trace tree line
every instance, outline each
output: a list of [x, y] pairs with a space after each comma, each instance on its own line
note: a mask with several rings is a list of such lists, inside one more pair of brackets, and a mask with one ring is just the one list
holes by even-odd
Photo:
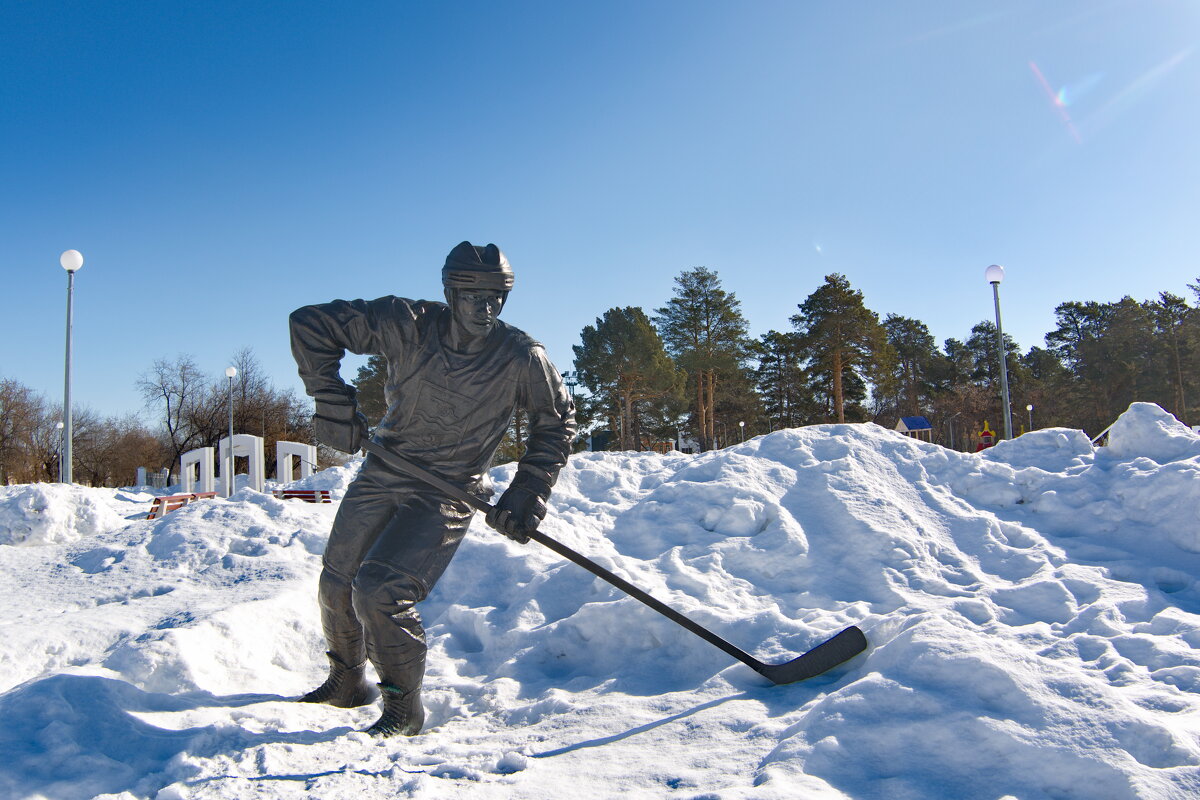
[[[13, 379], [0, 379], [0, 485], [59, 480], [63, 440], [62, 405], [48, 402], [43, 396]], [[73, 477], [75, 481], [95, 486], [132, 485], [138, 466], [156, 464], [160, 453], [159, 441], [135, 415], [102, 417], [89, 408], [75, 406], [72, 413]]]
[[[972, 449], [984, 424], [1003, 429], [996, 325], [986, 320], [976, 324], [965, 339], [949, 338], [939, 346], [923, 321], [895, 314], [880, 319], [843, 274], [831, 274], [798, 306], [787, 331], [773, 330], [752, 339], [735, 293], [724, 290], [717, 272], [699, 266], [677, 275], [672, 297], [650, 314], [637, 307], [611, 308], [584, 329], [574, 352], [579, 381], [590, 393], [580, 402], [581, 416], [614, 449], [639, 450], [687, 437], [702, 451], [773, 430], [811, 424], [872, 421], [893, 428], [901, 417], [924, 416], [933, 424], [933, 440], [962, 449]], [[1200, 398], [1200, 311], [1178, 296], [1164, 291], [1156, 299], [1138, 302], [1127, 296], [1113, 303], [1064, 302], [1055, 309], [1056, 327], [1045, 336], [1046, 346], [1022, 351], [1008, 334], [1004, 338], [1015, 436], [1029, 425], [1076, 427], [1096, 437], [1133, 401], [1155, 402], [1184, 422], [1195, 419]], [[1200, 301], [1199, 282], [1188, 286]]]
[[[121, 486], [134, 484], [138, 467], [177, 471], [182, 453], [201, 447], [216, 447], [220, 439], [228, 435], [230, 390], [228, 378], [206, 374], [188, 354], [171, 359], [159, 358], [137, 378], [136, 387], [157, 421], [149, 424], [135, 415], [102, 417], [84, 405], [72, 409], [72, 473], [76, 482], [93, 486]], [[62, 404], [54, 404], [14, 379], [0, 379], [0, 484], [59, 480], [62, 449]], [[235, 432], [261, 435], [268, 457], [279, 440], [309, 442], [311, 438], [311, 405], [291, 390], [277, 390], [250, 349], [242, 349], [231, 362], [238, 371], [234, 379], [232, 395]], [[267, 477], [273, 477], [274, 458], [266, 458]], [[319, 452], [325, 463], [338, 460], [332, 453]]]
[[[724, 290], [717, 272], [700, 266], [678, 274], [672, 296], [649, 314], [640, 307], [611, 308], [582, 329], [573, 367], [587, 394], [577, 398], [581, 429], [610, 449], [642, 450], [685, 439], [704, 451], [777, 429], [823, 423], [872, 421], [891, 428], [903, 416], [925, 416], [933, 424], [933, 441], [971, 450], [984, 423], [1001, 427], [1000, 368], [995, 324], [982, 320], [963, 339], [947, 338], [939, 347], [924, 322], [892, 313], [880, 319], [843, 274], [831, 274], [798, 306], [787, 330], [772, 330], [754, 339], [735, 293]], [[1189, 424], [1200, 416], [1200, 280], [1189, 285], [1194, 304], [1168, 291], [1141, 302], [1127, 296], [1113, 303], [1067, 301], [1055, 307], [1055, 328], [1045, 335], [1045, 346], [1022, 351], [1008, 334], [1004, 338], [1015, 434], [1027, 427], [1076, 427], [1095, 437], [1134, 401], [1154, 402]], [[206, 374], [189, 355], [157, 359], [137, 380], [138, 389], [158, 420], [150, 425], [133, 415], [104, 418], [84, 406], [73, 409], [73, 469], [76, 480], [98, 487], [132, 484], [138, 466], [175, 469], [183, 452], [214, 445], [228, 432], [229, 382]], [[14, 379], [0, 378], [0, 484], [57, 480], [60, 466], [62, 409]], [[269, 454], [278, 440], [311, 441], [311, 405], [306, 399], [272, 385], [250, 349], [234, 356], [234, 429], [263, 436]], [[376, 355], [360, 368], [354, 382], [364, 411], [374, 425], [383, 416], [386, 363]], [[501, 462], [520, 457], [524, 422], [518, 414], [496, 457]], [[339, 455], [320, 448], [321, 463], [337, 462]]]

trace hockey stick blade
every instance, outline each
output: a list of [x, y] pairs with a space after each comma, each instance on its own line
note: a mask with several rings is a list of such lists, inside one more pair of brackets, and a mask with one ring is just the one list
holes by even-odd
[[865, 650], [867, 646], [867, 641], [862, 631], [857, 626], [850, 626], [802, 655], [785, 663], [776, 665], [764, 664], [755, 670], [777, 685], [789, 684], [819, 675], [847, 661]]

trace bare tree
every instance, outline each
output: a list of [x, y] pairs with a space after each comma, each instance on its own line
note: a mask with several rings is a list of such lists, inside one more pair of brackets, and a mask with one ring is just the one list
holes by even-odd
[[197, 407], [209, 390], [208, 379], [189, 355], [180, 355], [173, 361], [162, 358], [156, 360], [150, 370], [140, 376], [136, 384], [148, 407], [157, 406], [162, 414], [163, 430], [170, 452], [171, 463], [177, 462], [182, 454], [200, 445], [193, 421]]
[[[163, 437], [168, 446], [165, 464], [176, 465], [182, 454], [199, 447], [216, 446], [229, 432], [230, 385], [224, 375], [215, 379], [201, 371], [190, 356], [180, 355], [173, 361], [159, 359], [137, 382], [148, 405], [157, 406], [162, 413]], [[233, 355], [232, 364], [238, 370], [231, 389], [235, 432], [263, 436], [266, 453], [271, 454], [278, 440], [310, 442], [311, 438], [311, 408], [292, 391], [276, 389], [250, 348], [244, 348]], [[274, 459], [267, 458], [268, 477], [274, 468]]]
[[35, 435], [46, 413], [45, 402], [42, 397], [32, 390], [15, 380], [4, 379], [0, 381], [0, 483], [23, 482], [36, 479], [36, 456], [34, 445]]

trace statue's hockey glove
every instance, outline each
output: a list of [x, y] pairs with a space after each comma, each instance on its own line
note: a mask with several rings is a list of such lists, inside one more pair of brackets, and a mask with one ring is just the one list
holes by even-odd
[[519, 543], [529, 542], [528, 531], [535, 531], [547, 512], [546, 500], [550, 494], [551, 487], [547, 482], [527, 471], [518, 470], [509, 486], [489, 513], [486, 520], [489, 525]]
[[315, 406], [315, 413], [312, 420], [314, 435], [318, 441], [334, 449], [351, 454], [358, 451], [368, 428], [367, 420], [353, 400], [337, 401], [317, 399]]

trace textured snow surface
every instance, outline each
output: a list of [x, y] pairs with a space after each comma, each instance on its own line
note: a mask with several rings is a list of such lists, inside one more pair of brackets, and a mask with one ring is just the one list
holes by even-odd
[[[871, 649], [829, 674], [778, 688], [709, 645], [537, 544], [517, 545], [489, 531], [480, 518], [423, 610], [431, 647], [425, 695], [429, 724], [417, 738], [375, 741], [356, 731], [375, 720], [377, 708], [345, 710], [289, 702], [321, 681], [325, 668], [315, 598], [321, 551], [337, 506], [285, 502], [247, 489], [148, 521], [149, 494], [45, 485], [0, 488], [0, 797], [239, 798], [828, 798], [1195, 798], [1200, 788], [1200, 438], [1154, 406], [1137, 403], [1113, 427], [1110, 446], [1094, 449], [1079, 430], [1041, 429], [979, 454], [956, 453], [871, 425], [834, 425], [782, 431], [705, 455], [579, 454], [562, 474], [543, 529], [767, 662], [788, 660], [850, 623], [864, 628]], [[341, 496], [358, 465], [353, 463], [303, 481]], [[499, 487], [512, 476], [512, 465], [492, 471]]]

